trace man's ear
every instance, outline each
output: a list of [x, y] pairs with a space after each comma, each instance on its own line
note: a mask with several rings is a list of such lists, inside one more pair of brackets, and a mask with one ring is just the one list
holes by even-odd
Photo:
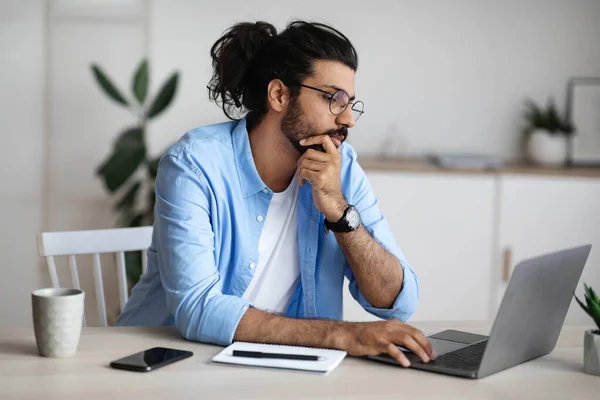
[[267, 90], [267, 100], [270, 106], [274, 111], [278, 112], [282, 112], [286, 110], [289, 103], [290, 96], [289, 95], [290, 93], [288, 87], [279, 79], [273, 79], [269, 84]]

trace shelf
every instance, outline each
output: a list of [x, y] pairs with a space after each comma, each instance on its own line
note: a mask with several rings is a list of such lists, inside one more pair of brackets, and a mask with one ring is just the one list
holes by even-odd
[[544, 167], [520, 162], [506, 163], [502, 168], [492, 169], [460, 168], [448, 168], [437, 165], [423, 158], [399, 159], [391, 159], [372, 157], [368, 156], [362, 157], [359, 156], [358, 161], [364, 170], [399, 171], [405, 172], [428, 173], [466, 174], [479, 175], [492, 175], [513, 174], [567, 177], [583, 177], [600, 178], [600, 167]]

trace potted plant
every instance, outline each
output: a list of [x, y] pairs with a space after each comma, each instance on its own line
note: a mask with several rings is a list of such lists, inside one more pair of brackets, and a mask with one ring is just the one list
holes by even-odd
[[[116, 196], [114, 208], [119, 215], [116, 225], [122, 227], [135, 227], [152, 225], [154, 220], [153, 211], [155, 202], [154, 185], [161, 154], [151, 157], [147, 151], [147, 124], [153, 119], [164, 112], [170, 105], [176, 93], [180, 73], [175, 72], [162, 84], [154, 96], [149, 96], [149, 65], [147, 60], [143, 59], [136, 68], [131, 80], [131, 96], [126, 96], [111, 80], [98, 64], [92, 64], [91, 71], [96, 81], [106, 96], [117, 104], [128, 109], [132, 114], [135, 120], [132, 125], [124, 129], [114, 141], [112, 151], [98, 167], [96, 173], [102, 180], [107, 191]], [[138, 282], [141, 275], [142, 261], [140, 252], [125, 252], [127, 277], [131, 287]]]
[[569, 136], [574, 133], [574, 128], [567, 116], [563, 116], [558, 112], [554, 99], [550, 96], [544, 109], [531, 100], [526, 100], [526, 108], [523, 115], [527, 125], [525, 131], [527, 138], [526, 146], [528, 156], [532, 162], [545, 166], [563, 166], [567, 160], [567, 141]]
[[600, 300], [594, 290], [584, 283], [585, 296], [586, 304], [584, 305], [574, 293], [575, 298], [578, 303], [583, 309], [593, 320], [596, 325], [597, 329], [590, 329], [585, 332], [584, 341], [584, 371], [587, 373], [600, 376]]

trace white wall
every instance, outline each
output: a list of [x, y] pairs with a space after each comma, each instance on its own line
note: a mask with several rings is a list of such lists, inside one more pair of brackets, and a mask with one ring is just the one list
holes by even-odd
[[600, 75], [600, 0], [505, 0], [469, 0], [379, 1], [347, 0], [341, 3], [316, 0], [285, 2], [265, 0], [193, 1], [152, 0], [150, 14], [150, 46], [157, 73], [162, 76], [175, 67], [183, 71], [183, 88], [173, 110], [151, 127], [156, 141], [162, 144], [195, 126], [218, 121], [224, 118], [215, 105], [208, 102], [206, 87], [210, 74], [209, 48], [224, 30], [236, 21], [264, 19], [282, 29], [291, 18], [320, 19], [337, 27], [353, 41], [359, 53], [359, 68], [356, 84], [357, 97], [365, 102], [366, 112], [349, 139], [361, 154], [379, 153], [387, 133], [394, 132], [408, 145], [404, 150], [410, 153], [433, 151], [475, 151], [514, 157], [518, 149], [518, 120], [524, 97], [530, 96], [543, 102], [550, 93], [562, 104], [568, 77], [574, 75]]
[[[35, 234], [40, 231], [113, 227], [116, 218], [109, 199], [93, 171], [109, 152], [113, 138], [132, 121], [131, 116], [105, 98], [93, 82], [88, 64], [98, 61], [121, 87], [129, 89], [131, 73], [144, 53], [150, 54], [153, 91], [176, 68], [182, 72], [181, 86], [173, 106], [149, 126], [151, 151], [157, 152], [193, 127], [225, 119], [220, 110], [207, 100], [206, 86], [211, 72], [209, 49], [222, 32], [235, 21], [266, 19], [281, 29], [290, 18], [316, 19], [334, 24], [351, 38], [359, 51], [360, 63], [356, 86], [358, 96], [365, 102], [367, 112], [349, 139], [361, 154], [377, 154], [390, 131], [408, 145], [405, 152], [444, 151], [481, 151], [512, 157], [517, 151], [518, 116], [525, 95], [541, 100], [553, 93], [562, 103], [567, 77], [574, 75], [600, 75], [600, 0], [533, 0], [479, 1], [471, 0], [377, 1], [348, 0], [344, 2], [259, 0], [253, 1], [115, 0], [110, 2], [69, 0], [0, 0], [0, 143], [5, 150], [0, 162], [0, 193], [1, 233], [0, 326], [30, 325], [29, 290], [47, 284], [47, 274], [35, 252]], [[91, 299], [94, 291], [85, 275], [81, 280]]]
[[[51, 1], [49, 11], [49, 98], [50, 122], [48, 136], [48, 190], [47, 195], [48, 221], [44, 229], [49, 231], [100, 228], [110, 228], [115, 227], [116, 217], [112, 210], [113, 201], [104, 191], [102, 182], [95, 174], [96, 168], [110, 152], [113, 141], [120, 132], [137, 122], [132, 114], [109, 99], [95, 82], [90, 67], [91, 63], [97, 63], [120, 89], [122, 94], [130, 98], [131, 75], [145, 52], [146, 12], [142, 1], [123, 0], [115, 2], [87, 2]], [[95, 324], [97, 319], [91, 257], [80, 257], [79, 264], [82, 288], [87, 294], [86, 308], [88, 324]], [[109, 320], [113, 320], [118, 312], [118, 295], [114, 263], [107, 263], [111, 259], [106, 256], [103, 270]], [[64, 258], [58, 265], [65, 283], [71, 283]]]
[[42, 227], [42, 168], [44, 156], [42, 151], [45, 127], [45, 89], [44, 85], [45, 65], [44, 42], [45, 18], [45, 2], [41, 0], [25, 0], [21, 1], [0, 1], [0, 145], [3, 153], [0, 159], [0, 277], [0, 326], [31, 326], [31, 291], [41, 285], [41, 267], [36, 251], [35, 235]]

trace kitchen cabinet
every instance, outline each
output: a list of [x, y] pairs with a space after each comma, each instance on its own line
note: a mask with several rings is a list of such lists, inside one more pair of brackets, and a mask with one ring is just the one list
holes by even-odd
[[[495, 271], [506, 269], [504, 273], [496, 276], [496, 308], [498, 307], [512, 269], [522, 259], [570, 247], [588, 243], [592, 244], [592, 249], [576, 292], [582, 298], [583, 288], [581, 283], [585, 282], [600, 290], [600, 179], [580, 177], [546, 177], [522, 175], [502, 175], [499, 196], [499, 244], [494, 259]], [[591, 320], [573, 300], [567, 318], [567, 323], [580, 323], [589, 324]]]
[[[494, 196], [496, 183], [494, 177], [486, 175], [418, 174], [389, 171], [367, 171], [367, 177], [379, 201], [380, 210], [392, 228], [398, 245], [417, 274], [420, 282], [419, 305], [411, 320], [488, 320], [493, 298], [492, 287], [492, 271], [490, 267], [494, 244]], [[346, 288], [344, 306], [345, 320], [372, 320], [377, 319], [366, 312], [354, 301]]]
[[[586, 282], [600, 291], [600, 172], [585, 169], [579, 176], [576, 170], [521, 169], [515, 168], [488, 172], [441, 171], [429, 166], [425, 168], [394, 168], [390, 164], [383, 168], [365, 168], [368, 179], [379, 201], [380, 210], [391, 226], [397, 243], [418, 275], [420, 283], [419, 305], [410, 321], [429, 320], [490, 320], [494, 318], [514, 266], [523, 259], [566, 248], [591, 243], [592, 250], [575, 293], [582, 294], [582, 283]], [[344, 293], [344, 316], [346, 320], [363, 321], [377, 319], [367, 313], [354, 301], [346, 287]], [[566, 323], [592, 324], [588, 317], [573, 300], [567, 318]]]

